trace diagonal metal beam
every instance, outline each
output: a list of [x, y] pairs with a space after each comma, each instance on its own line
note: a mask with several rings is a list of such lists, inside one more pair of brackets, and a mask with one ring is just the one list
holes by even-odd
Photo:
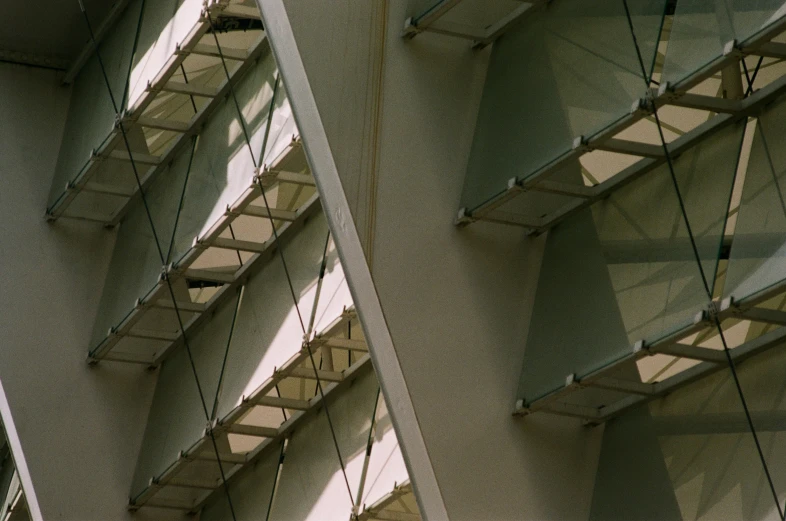
[[425, 31], [442, 17], [459, 4], [463, 0], [442, 0], [429, 8], [424, 12], [414, 17], [408, 18], [405, 22], [402, 37], [408, 39], [414, 38], [419, 33]]

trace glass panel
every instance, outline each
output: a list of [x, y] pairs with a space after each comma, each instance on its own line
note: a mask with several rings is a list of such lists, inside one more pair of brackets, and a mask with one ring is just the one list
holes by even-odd
[[[292, 436], [283, 468], [271, 519], [287, 519], [307, 521], [346, 521], [351, 513], [352, 507], [324, 409], [301, 424]], [[337, 397], [329, 401], [329, 410], [353, 495], [356, 493], [363, 464], [365, 450], [377, 393], [378, 383], [372, 371], [368, 371]]]
[[[163, 252], [170, 262], [176, 261], [192, 247], [194, 238], [205, 232], [252, 183], [254, 169], [233, 102], [219, 107], [205, 126], [198, 139], [179, 216], [178, 211], [192, 148], [190, 141], [178, 153], [170, 168], [160, 172], [146, 194]], [[162, 265], [141, 199], [133, 202], [120, 228], [99, 314], [94, 331], [93, 346], [106, 336], [108, 328], [115, 325], [133, 306], [136, 301], [156, 283]], [[261, 150], [276, 69], [272, 55], [268, 55], [251, 69], [237, 86], [238, 99], [250, 132], [252, 145], [258, 157]], [[291, 140], [294, 123], [284, 92], [279, 92], [268, 144], [268, 157], [281, 151]], [[123, 164], [126, 177], [132, 176], [130, 169]], [[276, 199], [272, 195], [268, 202], [275, 207]], [[174, 242], [170, 252], [169, 247], [174, 231]], [[115, 179], [112, 184], [124, 184]]]
[[[97, 345], [107, 334], [109, 328], [118, 325], [119, 321], [133, 308], [137, 299], [143, 296], [156, 284], [163, 266], [145, 207], [141, 198], [137, 198], [131, 205], [129, 212], [119, 229], [94, 329], [91, 347]], [[164, 255], [166, 257], [177, 215], [188, 167], [189, 153], [177, 157], [170, 167], [161, 172], [146, 194], [147, 203], [154, 222], [156, 233]]]
[[[670, 394], [665, 398], [639, 408], [606, 424], [604, 432], [590, 515], [592, 521], [620, 521], [632, 519], [648, 521], [717, 521], [753, 521], [778, 520], [779, 516], [734, 383], [729, 370], [725, 369]], [[777, 348], [749, 360], [738, 367], [738, 373], [781, 504], [783, 503], [786, 468], [778, 463], [786, 456], [786, 406], [783, 401], [783, 376], [786, 369], [786, 353]]]
[[[472, 209], [504, 190], [510, 177], [524, 178], [571, 149], [574, 138], [594, 134], [629, 113], [632, 103], [644, 94], [644, 82], [622, 2], [610, 2], [602, 0], [561, 0], [537, 11], [495, 43], [490, 60], [465, 182], [462, 205]], [[638, 0], [629, 2], [638, 39], [647, 66], [653, 63], [665, 2], [661, 0]]]
[[[68, 181], [73, 181], [90, 157], [91, 150], [99, 149], [112, 131], [115, 121], [115, 113], [97, 55], [93, 54], [83, 67], [74, 82], [70, 99], [69, 109], [49, 201], [50, 205], [62, 194]], [[116, 103], [121, 107], [138, 23], [141, 0], [135, 0], [128, 5], [124, 14], [99, 45], [100, 52]], [[89, 41], [89, 35], [80, 12], [79, 17], [80, 29], [84, 31], [84, 38]], [[91, 20], [94, 28], [98, 25], [98, 21]]]
[[[187, 449], [202, 436], [206, 421], [202, 404], [186, 349], [182, 345], [161, 365], [132, 488], [132, 498], [146, 487], [151, 477], [160, 475], [175, 459], [179, 451]], [[189, 344], [203, 394], [210, 412], [212, 408], [236, 305], [236, 297], [227, 300], [201, 328], [189, 335]]]
[[[176, 260], [191, 247], [194, 238], [202, 234], [225, 212], [227, 205], [233, 204], [247, 187], [253, 183], [254, 167], [242, 130], [234, 103], [230, 100], [218, 108], [200, 133], [180, 221], [175, 238], [172, 259]], [[250, 136], [254, 157], [259, 161], [276, 71], [273, 55], [267, 55], [256, 63], [244, 76], [236, 88], [236, 93]], [[284, 146], [290, 142], [295, 128], [285, 93], [279, 89], [269, 137], [267, 159], [275, 151], [280, 153]]]
[[677, 4], [666, 53], [663, 76], [665, 80], [676, 83], [722, 55], [725, 44], [733, 39], [743, 42], [769, 25], [780, 20], [786, 12], [783, 0], [761, 0], [754, 2], [747, 0], [680, 0]]
[[[254, 464], [248, 466], [248, 470], [231, 482], [229, 490], [235, 519], [241, 520], [250, 519], [262, 520], [267, 519], [268, 509], [275, 481], [280, 454], [280, 444], [273, 444], [266, 451]], [[222, 486], [200, 513], [199, 521], [226, 521], [234, 519], [225, 492]]]
[[785, 279], [786, 267], [786, 189], [786, 150], [780, 145], [786, 137], [786, 101], [782, 101], [769, 108], [759, 117], [755, 131], [730, 255], [725, 287], [725, 295], [730, 295], [740, 300]]
[[396, 484], [400, 484], [408, 479], [408, 474], [403, 457], [383, 395], [380, 393], [376, 418], [376, 426], [371, 455], [370, 455], [363, 497], [361, 499], [361, 504], [372, 505], [394, 489]]
[[[639, 340], [653, 341], [691, 323], [696, 312], [706, 306], [708, 299], [667, 165], [663, 164], [550, 231], [547, 240], [531, 323], [519, 396], [530, 401], [562, 386], [567, 376], [574, 373], [581, 377], [605, 366], [630, 353], [632, 345]], [[744, 126], [738, 124], [727, 127], [673, 160], [675, 171], [704, 272], [711, 285], [715, 275]]]
[[145, 2], [139, 39], [129, 79], [129, 107], [133, 107], [145, 90], [148, 82], [152, 82], [175, 52], [177, 46], [181, 44], [199, 21], [203, 5], [201, 0], [158, 0]]
[[[223, 417], [239, 403], [242, 397], [250, 395], [272, 375], [276, 367], [281, 367], [302, 348], [303, 332], [280, 257], [277, 253], [255, 274], [249, 279], [244, 292], [226, 368], [226, 377], [218, 410], [218, 418]], [[298, 306], [306, 328], [311, 315], [328, 229], [325, 217], [320, 213], [309, 220], [295, 236], [281, 246], [298, 302]], [[319, 302], [317, 318], [329, 322], [340, 316], [343, 307], [352, 304], [335, 248], [331, 248]], [[332, 309], [325, 308], [328, 303]]]

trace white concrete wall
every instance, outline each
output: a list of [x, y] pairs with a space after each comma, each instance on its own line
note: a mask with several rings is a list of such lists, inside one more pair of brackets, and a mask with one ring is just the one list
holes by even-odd
[[[386, 9], [375, 9], [365, 2], [349, 0], [324, 5], [284, 1], [294, 38], [318, 111], [314, 111], [305, 88], [288, 83], [290, 98], [333, 225], [353, 292], [373, 350], [415, 487], [427, 519], [588, 519], [602, 429], [585, 429], [576, 422], [545, 417], [516, 420], [512, 416], [542, 244], [515, 229], [477, 224], [461, 231], [454, 226], [489, 53], [473, 53], [464, 41], [425, 34], [408, 43], [399, 37], [405, 17], [416, 13], [403, 2], [390, 2]], [[301, 65], [285, 38], [289, 26], [270, 17], [277, 12], [273, 2], [259, 2], [285, 79]], [[372, 263], [357, 270], [356, 246], [345, 229], [353, 224]], [[380, 113], [364, 107], [360, 100], [379, 92]], [[329, 172], [335, 163], [344, 194], [337, 198]], [[322, 146], [319, 126], [305, 123], [320, 115], [330, 149]], [[387, 325], [395, 350], [386, 350], [386, 330], [367, 327], [370, 322]], [[363, 168], [356, 159], [372, 152], [377, 156], [372, 168]], [[367, 306], [375, 289], [382, 313]], [[383, 61], [374, 62], [376, 46], [384, 41]], [[374, 288], [359, 282], [370, 267]], [[378, 86], [363, 81], [380, 68]], [[378, 132], [378, 140], [366, 145], [368, 132]], [[426, 458], [413, 457], [425, 443]], [[399, 364], [403, 378], [391, 377]]]
[[84, 360], [114, 239], [112, 232], [93, 225], [62, 220], [51, 226], [43, 218], [68, 108], [69, 91], [61, 87], [55, 72], [4, 64], [0, 68], [0, 273], [0, 377], [43, 516], [45, 520], [104, 521], [131, 519], [126, 510], [128, 493], [156, 376], [134, 367], [105, 365], [90, 370]]

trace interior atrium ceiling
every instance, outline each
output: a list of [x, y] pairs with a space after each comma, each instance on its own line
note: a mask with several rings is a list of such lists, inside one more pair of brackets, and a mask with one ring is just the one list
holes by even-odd
[[[49, 198], [36, 191], [34, 215], [50, 235], [99, 230], [106, 245], [106, 263], [79, 283], [94, 289], [93, 307], [78, 314], [81, 379], [89, 381], [134, 372], [156, 378], [137, 428], [135, 462], [119, 480], [123, 498], [114, 504], [146, 519], [152, 513], [198, 514], [200, 520], [259, 519], [415, 521], [447, 518], [433, 505], [452, 511], [508, 506], [508, 481], [534, 504], [545, 481], [573, 498], [582, 489], [590, 520], [630, 519], [598, 513], [631, 499], [617, 494], [626, 463], [644, 453], [655, 461], [634, 468], [646, 486], [661, 469], [663, 488], [685, 512], [699, 494], [685, 490], [679, 467], [720, 479], [736, 473], [713, 468], [719, 434], [750, 442], [739, 481], [768, 483], [775, 501], [756, 491], [765, 513], [780, 508], [780, 442], [768, 433], [786, 432], [786, 405], [767, 403], [786, 366], [786, 153], [786, 16], [774, 7], [745, 5], [729, 12], [728, 28], [706, 22], [721, 17], [711, 0], [426, 0], [409, 2], [407, 16], [390, 17], [398, 32], [378, 48], [351, 41], [375, 78], [423, 90], [407, 100], [416, 108], [431, 76], [406, 70], [416, 62], [438, 72], [445, 63], [471, 65], [467, 92], [446, 90], [398, 120], [396, 89], [354, 91], [360, 81], [312, 55], [300, 63], [317, 31], [291, 32], [288, 17], [304, 9], [314, 24], [321, 6], [289, 0], [289, 14], [271, 20], [261, 0], [119, 0], [111, 2], [64, 0], [43, 15], [53, 31], [35, 30], [25, 9], [8, 3], [0, 12], [21, 22], [0, 36], [0, 59], [66, 72], [38, 71], [67, 92]], [[344, 179], [351, 167], [332, 156], [349, 150], [353, 127], [330, 120], [335, 106], [343, 119], [358, 105], [333, 101], [337, 93], [350, 99], [376, 99], [357, 109], [371, 148], [416, 137], [424, 147], [387, 146], [359, 175], [372, 171], [367, 250], [360, 249], [357, 216], [341, 189], [364, 186], [365, 178]], [[0, 441], [0, 521], [38, 509], [24, 464]], [[487, 371], [470, 395], [439, 380], [468, 381], [459, 371]], [[112, 387], [95, 394], [106, 416], [118, 411]], [[445, 120], [421, 130], [417, 122], [447, 101]], [[443, 161], [419, 170], [405, 167], [409, 158]], [[632, 423], [648, 435], [614, 438]], [[528, 519], [563, 519], [526, 506]], [[357, 283], [359, 268], [375, 268], [373, 281]], [[339, 48], [343, 32], [313, 45]], [[319, 147], [329, 132], [351, 137]], [[320, 73], [329, 78], [329, 97], [317, 87]], [[708, 435], [700, 449], [683, 438]], [[113, 443], [130, 445], [131, 435], [109, 437]], [[539, 474], [530, 483], [510, 470]], [[402, 5], [386, 4], [380, 22]], [[348, 69], [353, 55], [335, 51]], [[435, 251], [458, 266], [428, 258]], [[65, 246], [85, 255], [72, 236]], [[437, 177], [431, 191], [417, 183]], [[473, 125], [455, 124], [462, 111]], [[699, 25], [710, 35], [696, 44]], [[452, 140], [454, 127], [470, 133]], [[559, 467], [566, 454], [578, 462]], [[632, 442], [636, 455], [619, 449]], [[96, 34], [85, 28], [86, 11]], [[40, 494], [49, 511], [55, 502]]]
[[[113, 363], [155, 372], [157, 383], [128, 500], [128, 511], [202, 512], [201, 519], [229, 520], [248, 509], [256, 519], [264, 507], [276, 517], [323, 520], [339, 515], [372, 520], [391, 515], [417, 521], [419, 517], [412, 490], [338, 255], [325, 219], [292, 112], [254, 0], [129, 1], [100, 40], [101, 24], [84, 27], [97, 50], [75, 69], [64, 133], [46, 215], [54, 230], [79, 220], [117, 230], [87, 360], [97, 373]], [[270, 485], [264, 494], [229, 494], [234, 489]], [[88, 5], [84, 18], [96, 18]]]

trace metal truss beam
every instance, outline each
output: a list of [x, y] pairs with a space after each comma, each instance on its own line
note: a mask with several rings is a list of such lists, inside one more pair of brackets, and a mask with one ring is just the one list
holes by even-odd
[[[250, 68], [253, 63], [268, 49], [265, 33], [247, 49], [227, 49], [226, 58], [241, 62], [238, 66], [229, 70], [230, 78], [225, 80], [216, 88], [170, 80], [189, 55], [216, 53], [219, 49], [198, 42], [210, 29], [209, 17], [234, 16], [249, 18], [260, 18], [256, 8], [228, 5], [223, 1], [211, 3], [185, 38], [135, 103], [124, 112], [123, 121], [127, 132], [134, 126], [178, 132], [172, 143], [156, 161], [144, 161], [145, 157], [141, 153], [139, 163], [151, 166], [145, 173], [140, 172], [142, 188], [147, 189], [152, 181], [188, 142], [187, 138], [199, 132], [221, 101]], [[122, 137], [118, 124], [83, 168], [76, 175], [53, 205], [47, 209], [46, 220], [53, 221], [61, 217], [83, 219], [82, 215], [73, 215], [66, 213], [70, 205], [85, 188], [99, 169], [101, 159], [107, 157], [128, 161], [128, 153], [113, 150], [122, 143]], [[160, 92], [171, 92], [209, 98], [209, 102], [204, 106], [187, 122], [179, 122], [145, 116], [144, 113]], [[136, 185], [130, 193], [116, 193], [111, 195], [121, 195], [127, 199], [109, 216], [94, 216], [88, 220], [97, 220], [109, 226], [116, 226], [127, 212], [131, 201], [139, 195]], [[88, 57], [94, 51], [88, 48]]]
[[[479, 207], [472, 210], [461, 208], [456, 223], [462, 227], [478, 220], [528, 228], [531, 233], [540, 233], [551, 228], [569, 216], [601, 199], [640, 176], [665, 163], [662, 147], [644, 143], [625, 141], [615, 138], [618, 133], [652, 114], [652, 107], [673, 106], [702, 110], [716, 114], [707, 121], [668, 144], [669, 154], [675, 157], [728, 125], [758, 115], [763, 108], [786, 92], [786, 76], [777, 79], [743, 100], [726, 99], [689, 93], [688, 90], [725, 68], [735, 64], [745, 55], [771, 55], [775, 48], [769, 40], [786, 29], [786, 19], [781, 19], [741, 48], [731, 41], [726, 45], [724, 54], [675, 85], [667, 84], [649, 92], [632, 106], [630, 113], [590, 139], [582, 136], [576, 138], [571, 149], [531, 174], [509, 180], [507, 189]], [[642, 159], [605, 181], [592, 187], [578, 186], [557, 192], [549, 188], [549, 176], [592, 150], [604, 150], [638, 156]], [[521, 194], [529, 191], [558, 193], [576, 198], [542, 218], [532, 221], [523, 221], [520, 216], [498, 209]]]
[[[729, 350], [734, 364], [738, 365], [751, 357], [786, 343], [786, 311], [762, 308], [758, 305], [786, 292], [786, 280], [739, 302], [726, 298], [719, 307], [711, 306], [709, 310], [696, 315], [693, 324], [649, 346], [639, 341], [628, 355], [596, 372], [579, 379], [574, 375], [568, 375], [564, 387], [530, 403], [518, 402], [514, 414], [523, 416], [537, 412], [580, 418], [591, 424], [602, 423], [626, 411], [728, 367], [728, 362], [723, 350], [689, 345], [680, 341], [714, 325], [716, 319], [721, 322], [730, 318], [760, 322], [782, 326]], [[614, 376], [621, 368], [646, 356], [664, 354], [702, 362], [655, 384], [621, 379]], [[585, 388], [596, 388], [626, 393], [627, 397], [611, 404], [596, 408], [578, 405], [564, 400]]]
[[[284, 380], [294, 378], [306, 378], [298, 369], [307, 370], [313, 376], [314, 367], [307, 367], [310, 363], [308, 348], [304, 345], [303, 349], [287, 361], [281, 369], [275, 372], [250, 395], [242, 399], [240, 404], [212, 426], [210, 431], [206, 430], [201, 438], [188, 449], [179, 453], [176, 459], [161, 475], [151, 478], [147, 487], [129, 502], [128, 509], [134, 511], [144, 507], [161, 507], [158, 493], [167, 487], [184, 487], [205, 490], [196, 501], [172, 505], [173, 508], [193, 513], [198, 512], [222, 486], [221, 480], [193, 480], [180, 477], [180, 473], [194, 461], [217, 461], [211, 443], [211, 436], [233, 433], [264, 438], [263, 442], [249, 453], [220, 454], [220, 460], [230, 466], [226, 479], [230, 479], [253, 463], [271, 447], [275, 447], [292, 433], [303, 420], [324, 406], [322, 396], [318, 394], [309, 400], [299, 400], [269, 396]], [[242, 424], [242, 420], [253, 407], [282, 407], [295, 412], [275, 428]], [[351, 383], [358, 376], [371, 368], [369, 355], [363, 355], [352, 362], [349, 367], [340, 372], [341, 378], [323, 385], [325, 398], [332, 396]], [[320, 338], [328, 338], [343, 335], [349, 322], [358, 318], [353, 310], [346, 310], [322, 331]]]
[[[148, 364], [155, 367], [159, 365], [171, 351], [183, 341], [182, 332], [141, 330], [136, 326], [146, 314], [175, 309], [167, 288], [167, 283], [182, 279], [205, 281], [222, 285], [207, 303], [178, 302], [178, 309], [182, 312], [190, 312], [196, 314], [185, 323], [186, 332], [200, 324], [221, 302], [231, 294], [231, 290], [241, 284], [271, 259], [276, 242], [273, 237], [262, 243], [227, 239], [220, 236], [238, 216], [245, 215], [245, 210], [261, 193], [259, 183], [253, 180], [249, 186], [233, 204], [228, 206], [225, 212], [201, 237], [195, 238], [192, 248], [175, 264], [168, 266], [166, 272], [144, 298], [138, 300], [135, 307], [122, 322], [111, 329], [103, 341], [89, 352], [88, 361], [93, 364], [106, 360]], [[191, 267], [209, 247], [254, 252], [253, 256], [240, 267], [233, 267], [223, 271], [215, 269], [197, 269]], [[308, 218], [321, 210], [321, 205], [315, 193], [299, 210], [283, 213], [278, 233], [280, 241], [286, 242], [299, 230]], [[134, 358], [130, 354], [117, 355], [112, 351], [124, 337], [146, 338], [166, 342], [153, 359]], [[299, 140], [293, 139], [287, 149], [276, 159], [275, 164], [286, 162], [299, 147]], [[279, 210], [272, 209], [274, 221]], [[254, 216], [263, 219], [269, 218], [266, 214]]]
[[501, 19], [488, 27], [474, 32], [469, 30], [466, 26], [455, 26], [441, 19], [453, 9], [460, 4], [463, 0], [442, 0], [431, 7], [416, 17], [411, 17], [405, 20], [404, 28], [401, 36], [406, 39], [411, 39], [423, 32], [430, 32], [470, 40], [474, 49], [481, 49], [491, 44], [503, 35], [512, 27], [540, 6], [545, 4], [547, 0], [533, 0], [529, 2], [523, 2]]

